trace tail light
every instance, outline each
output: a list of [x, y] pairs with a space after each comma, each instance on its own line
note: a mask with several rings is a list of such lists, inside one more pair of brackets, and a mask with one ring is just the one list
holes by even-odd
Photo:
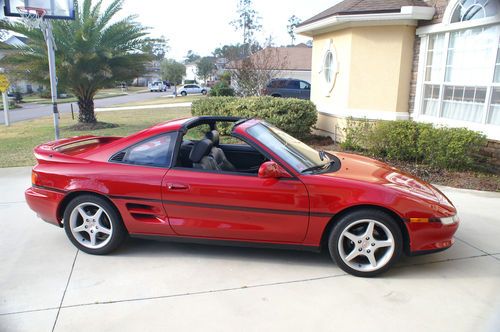
[[38, 173], [36, 173], [33, 169], [32, 171], [31, 177], [32, 183], [32, 185], [36, 185], [37, 183], [38, 177]]

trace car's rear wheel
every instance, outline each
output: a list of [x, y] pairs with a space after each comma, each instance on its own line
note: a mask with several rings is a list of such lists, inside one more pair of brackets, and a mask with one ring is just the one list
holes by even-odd
[[181, 93], [182, 96], [186, 96], [187, 94], [187, 92], [183, 91]]
[[346, 272], [353, 275], [363, 277], [372, 277], [385, 272], [398, 260], [401, 255], [403, 243], [401, 231], [393, 217], [382, 211], [365, 209], [367, 210], [359, 210], [344, 216], [338, 221], [330, 234], [328, 244], [330, 255], [340, 268]]
[[205, 94], [206, 96], [207, 92], [206, 90], [202, 90], [201, 92], [204, 96]]
[[100, 197], [92, 195], [82, 195], [73, 199], [66, 208], [64, 214], [64, 226], [66, 234], [72, 243], [79, 249], [90, 254], [106, 254], [111, 252], [117, 248], [126, 238], [127, 232], [117, 211], [109, 202]]

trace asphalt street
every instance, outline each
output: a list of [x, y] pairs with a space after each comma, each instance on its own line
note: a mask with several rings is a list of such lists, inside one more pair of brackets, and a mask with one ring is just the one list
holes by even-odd
[[[10, 122], [12, 123], [52, 115], [52, 105], [26, 103], [22, 108], [9, 110]], [[157, 92], [133, 93], [123, 96], [98, 99], [95, 100], [95, 107], [107, 107], [118, 104], [144, 101], [164, 96], [172, 95], [172, 90], [165, 92]], [[58, 104], [58, 109], [60, 113], [67, 113], [71, 112], [71, 103], [66, 103], [62, 100], [59, 100], [62, 102]], [[0, 124], [4, 124], [4, 113], [2, 109], [0, 112]], [[78, 107], [75, 101], [73, 104], [75, 115], [78, 111]]]

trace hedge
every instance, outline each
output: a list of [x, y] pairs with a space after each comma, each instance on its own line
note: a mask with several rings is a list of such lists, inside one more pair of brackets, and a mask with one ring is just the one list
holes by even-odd
[[462, 170], [474, 168], [477, 163], [480, 149], [486, 145], [486, 137], [480, 133], [463, 128], [434, 127], [432, 124], [428, 124], [405, 120], [393, 121], [382, 121], [370, 122], [366, 120], [351, 120], [347, 120], [346, 135], [342, 147], [349, 150], [365, 151], [374, 156], [387, 159], [418, 162], [441, 168]]
[[288, 98], [278, 98], [265, 96], [267, 97], [249, 97], [245, 98], [229, 97], [212, 97], [204, 98], [194, 101], [192, 105], [192, 114], [196, 116], [208, 115], [229, 116], [236, 116], [246, 118], [257, 118], [265, 120], [275, 125], [289, 134], [298, 138], [305, 138], [310, 135], [312, 126], [317, 122], [317, 111], [315, 106], [311, 101]]

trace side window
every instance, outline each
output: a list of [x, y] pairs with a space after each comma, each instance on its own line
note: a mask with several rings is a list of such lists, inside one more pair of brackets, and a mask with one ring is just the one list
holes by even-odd
[[306, 90], [310, 90], [310, 84], [306, 83], [308, 82], [300, 81], [300, 89]]
[[287, 88], [290, 89], [298, 89], [300, 88], [299, 81], [295, 80], [290, 80], [288, 83]]
[[149, 139], [139, 143], [124, 150], [125, 153], [122, 160], [123, 163], [138, 165], [168, 167], [171, 165], [172, 155], [175, 143], [176, 133], [167, 133]]

